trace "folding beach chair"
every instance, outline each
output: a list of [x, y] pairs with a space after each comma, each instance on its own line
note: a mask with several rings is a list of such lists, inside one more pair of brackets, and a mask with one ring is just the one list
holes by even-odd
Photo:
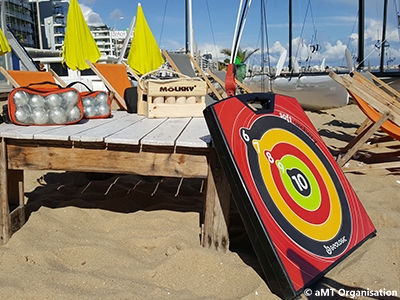
[[[226, 93], [225, 85], [225, 81], [226, 73], [225, 71], [215, 71], [207, 70], [207, 72], [223, 89]], [[242, 83], [236, 79], [235, 78], [236, 84], [237, 86], [241, 88], [241, 90], [245, 92], [246, 93], [252, 93], [252, 90]]]
[[[163, 54], [165, 58], [175, 71], [176, 71], [190, 77], [197, 77], [192, 66], [193, 65], [206, 83], [208, 87], [215, 95], [220, 101], [223, 97], [217, 90], [197, 63], [194, 59], [190, 54], [178, 53], [170, 53], [164, 50], [163, 49]], [[213, 98], [206, 94], [206, 105], [216, 102]]]
[[124, 96], [125, 90], [132, 87], [131, 81], [128, 76], [129, 72], [137, 81], [139, 78], [137, 75], [128, 65], [124, 64], [116, 64], [94, 63], [89, 62], [91, 61], [86, 61], [95, 74], [101, 79], [109, 91], [110, 91], [112, 100], [115, 100], [119, 107], [124, 110], [128, 110], [125, 104]]
[[[377, 163], [370, 165], [353, 168], [347, 163], [357, 151], [359, 151], [376, 132], [381, 129], [396, 141], [394, 143], [377, 145], [374, 147], [385, 146], [400, 146], [400, 103], [391, 95], [357, 72], [353, 72], [351, 77], [349, 74], [341, 76], [331, 72], [330, 77], [340, 84], [345, 87], [363, 113], [370, 119], [371, 124], [365, 127], [346, 147], [342, 149], [341, 154], [338, 159], [338, 164], [342, 167], [344, 171], [353, 171], [365, 169], [390, 168], [400, 168], [400, 161], [394, 161]], [[396, 152], [387, 154], [392, 157], [399, 157], [398, 151]]]
[[[35, 83], [50, 82], [58, 84], [66, 88], [67, 84], [53, 71], [29, 71], [11, 70], [7, 70], [0, 66], [0, 71], [4, 76], [8, 80], [12, 86], [16, 88], [22, 86], [27, 86]], [[48, 84], [41, 84], [40, 87], [54, 87], [54, 85]]]

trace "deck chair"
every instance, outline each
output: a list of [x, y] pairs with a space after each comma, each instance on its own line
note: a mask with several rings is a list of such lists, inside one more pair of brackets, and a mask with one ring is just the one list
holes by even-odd
[[128, 72], [130, 74], [137, 80], [140, 78], [137, 75], [128, 65], [124, 64], [116, 64], [94, 63], [89, 62], [91, 61], [86, 61], [92, 70], [103, 82], [109, 91], [110, 91], [112, 100], [115, 100], [119, 107], [124, 110], [128, 110], [127, 109], [124, 98], [124, 94], [126, 89], [132, 87], [131, 81], [128, 76]]
[[[364, 73], [368, 79], [386, 92], [399, 102], [400, 100], [400, 93], [389, 85], [371, 73], [371, 72], [368, 71]], [[371, 122], [369, 118], [367, 116], [365, 120], [362, 124], [361, 124], [359, 128], [357, 129], [356, 134], [358, 134]], [[356, 71], [354, 74], [359, 80], [365, 80], [366, 78]]]
[[[43, 72], [39, 71], [29, 71], [11, 70], [7, 70], [0, 66], [0, 71], [13, 87], [18, 88], [16, 87], [27, 86], [35, 83], [50, 82], [58, 84], [64, 87], [68, 85], [53, 71], [47, 71]], [[41, 84], [40, 87], [54, 87], [54, 85], [48, 84]]]
[[390, 143], [389, 146], [400, 146], [400, 103], [389, 94], [377, 86], [372, 82], [354, 70], [352, 76], [348, 74], [340, 76], [331, 71], [330, 77], [340, 84], [345, 87], [355, 102], [364, 114], [370, 119], [371, 123], [362, 130], [347, 146], [342, 149], [337, 161], [344, 171], [354, 171], [367, 169], [390, 168], [400, 168], [400, 161], [394, 161], [358, 167], [354, 168], [349, 166], [344, 167], [357, 151], [359, 151], [376, 132], [381, 129], [396, 141]]
[[[207, 70], [207, 72], [221, 87], [225, 92], [226, 94], [225, 84], [226, 71], [215, 71]], [[252, 93], [252, 90], [242, 83], [236, 79], [235, 79], [237, 86], [238, 86], [246, 93]]]
[[[223, 97], [217, 90], [197, 63], [194, 59], [190, 54], [180, 53], [170, 53], [164, 50], [163, 49], [163, 54], [166, 60], [172, 67], [175, 71], [187, 76], [192, 77], [197, 77], [192, 66], [192, 64], [199, 73], [203, 79], [206, 83], [208, 88], [212, 91], [219, 100], [223, 99]], [[206, 106], [215, 102], [213, 98], [206, 94]]]

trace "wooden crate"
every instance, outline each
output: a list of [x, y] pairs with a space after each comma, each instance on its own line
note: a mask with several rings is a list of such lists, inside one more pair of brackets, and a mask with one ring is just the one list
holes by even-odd
[[207, 92], [206, 82], [198, 78], [181, 78], [177, 79], [163, 80], [146, 79], [148, 80], [139, 81], [138, 92], [138, 115], [145, 115], [149, 118], [176, 117], [202, 117], [205, 106], [205, 96]]

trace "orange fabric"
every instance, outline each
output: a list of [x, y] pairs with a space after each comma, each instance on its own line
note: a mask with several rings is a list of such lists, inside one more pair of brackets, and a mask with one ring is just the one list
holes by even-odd
[[[27, 86], [34, 83], [41, 83], [47, 81], [51, 82], [56, 83], [56, 82], [53, 76], [50, 72], [29, 71], [25, 71], [7, 70], [8, 74], [22, 87], [23, 86]], [[46, 84], [42, 85], [31, 85], [31, 87], [40, 87], [38, 86], [45, 88], [55, 88], [55, 86], [54, 85]]]
[[98, 70], [112, 86], [123, 99], [124, 95], [125, 89], [132, 86], [126, 71], [126, 67], [122, 64], [103, 64], [97, 63], [93, 65], [98, 69]]
[[[353, 99], [359, 107], [368, 118], [375, 123], [376, 122], [380, 119], [382, 115], [373, 108], [366, 103], [366, 102], [356, 95], [352, 93], [348, 90], [349, 93]], [[396, 124], [391, 121], [392, 120], [387, 120], [381, 127], [381, 129], [385, 131], [388, 135], [400, 141], [400, 127]]]

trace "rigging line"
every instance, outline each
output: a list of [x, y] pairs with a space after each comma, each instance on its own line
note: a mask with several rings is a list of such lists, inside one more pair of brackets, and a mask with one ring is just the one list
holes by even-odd
[[[264, 76], [265, 72], [264, 73], [265, 61], [265, 56], [264, 52], [265, 46], [265, 41], [267, 44], [267, 59], [269, 68], [269, 72], [271, 70], [270, 63], [269, 49], [268, 38], [267, 22], [266, 11], [266, 5], [264, 0], [261, 0], [260, 3], [261, 24], [261, 60], [262, 76]], [[261, 90], [262, 92], [266, 91], [266, 89], [265, 85], [266, 81], [262, 79], [261, 80]]]
[[[302, 39], [303, 34], [306, 20], [307, 18], [308, 11], [310, 6], [310, 0], [309, 0], [307, 6], [305, 16], [303, 22], [303, 23], [300, 35], [300, 39]], [[300, 43], [298, 43], [298, 47], [297, 48], [295, 57], [298, 57], [299, 47], [300, 49]]]
[[206, 4], [209, 20], [211, 28], [211, 32], [214, 46], [216, 54], [216, 58], [218, 62], [218, 52], [216, 44], [215, 39], [213, 28], [211, 17], [208, 1], [209, 0], [206, 0]]
[[[392, 31], [386, 38], [386, 39], [381, 42], [377, 43], [378, 45], [376, 46], [380, 47], [388, 40], [391, 35], [397, 31]], [[357, 69], [360, 64], [361, 66], [361, 63], [365, 62], [365, 60], [375, 52], [375, 49], [373, 50], [365, 57], [363, 61], [359, 62], [357, 66], [356, 67]]]
[[243, 32], [245, 23], [247, 18], [248, 13], [252, 0], [246, 0], [245, 3], [244, 8], [243, 8], [239, 22], [239, 24], [237, 28], [238, 30], [236, 31], [237, 35], [235, 38], [235, 41], [232, 50], [233, 50], [231, 54], [231, 63], [233, 63], [236, 58], [240, 42], [241, 37]]
[[161, 29], [160, 36], [158, 44], [161, 45], [161, 43], [163, 32], [165, 20], [167, 7], [168, 3], [168, 0], [166, 0], [165, 5], [163, 18], [162, 23]]

